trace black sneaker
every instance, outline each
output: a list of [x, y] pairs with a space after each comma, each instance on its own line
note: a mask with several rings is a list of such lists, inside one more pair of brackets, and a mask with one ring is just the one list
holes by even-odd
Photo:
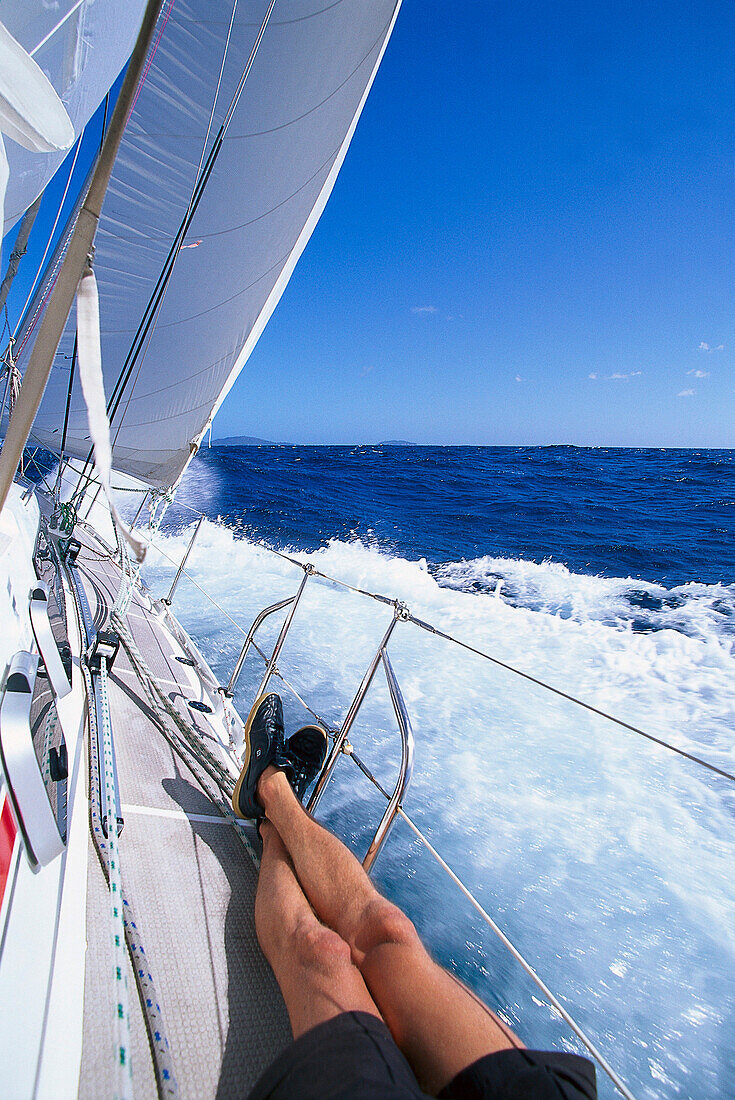
[[326, 732], [320, 725], [309, 724], [296, 731], [288, 740], [285, 747], [286, 755], [291, 764], [290, 775], [287, 771], [291, 785], [298, 799], [302, 802], [307, 789], [320, 771], [326, 757], [328, 740]]
[[240, 818], [257, 819], [264, 815], [263, 807], [256, 799], [257, 782], [265, 769], [271, 763], [282, 768], [288, 762], [284, 750], [284, 728], [281, 698], [275, 693], [270, 693], [257, 699], [250, 711], [245, 728], [245, 750], [242, 763], [242, 769], [234, 790], [232, 803], [235, 814]]

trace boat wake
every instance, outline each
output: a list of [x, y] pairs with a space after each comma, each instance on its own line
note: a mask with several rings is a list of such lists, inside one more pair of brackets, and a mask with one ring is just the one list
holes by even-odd
[[[656, 1096], [682, 1087], [692, 1097], [723, 1094], [735, 1068], [725, 1024], [735, 1019], [735, 889], [732, 873], [733, 788], [726, 781], [510, 671], [409, 623], [398, 623], [389, 652], [410, 713], [416, 738], [416, 767], [405, 807], [443, 855], [594, 1037], [639, 1096]], [[554, 562], [540, 564], [489, 557], [434, 567], [355, 541], [334, 540], [314, 552], [292, 555], [353, 586], [397, 598], [417, 617], [508, 665], [733, 772], [735, 696], [732, 586], [687, 584], [673, 589], [638, 581], [581, 576]], [[534, 989], [400, 822], [375, 867], [378, 880], [409, 912], [434, 950], [533, 1043], [575, 1045], [551, 1010], [538, 1007]], [[391, 618], [391, 607], [314, 577], [309, 580], [278, 665], [280, 672], [318, 714], [336, 729]], [[246, 632], [258, 610], [297, 591], [301, 569], [221, 524], [204, 521], [186, 570]], [[345, 759], [320, 806], [320, 814], [359, 851], [364, 851], [381, 814], [381, 798]], [[244, 637], [186, 577], [175, 592], [174, 609], [225, 684]], [[376, 678], [349, 740], [383, 783], [394, 782], [399, 743], [385, 683]], [[163, 555], [150, 550], [144, 575], [154, 595], [164, 595], [191, 534], [190, 529], [157, 537]], [[235, 699], [246, 713], [264, 667], [255, 655], [246, 662]], [[302, 706], [281, 683], [289, 729], [306, 719]], [[284, 613], [265, 624], [257, 638], [268, 653]]]

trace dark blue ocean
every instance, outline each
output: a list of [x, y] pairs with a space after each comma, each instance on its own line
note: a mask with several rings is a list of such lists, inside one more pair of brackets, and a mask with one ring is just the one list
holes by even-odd
[[[206, 516], [174, 599], [174, 609], [225, 684], [248, 628], [261, 608], [295, 593], [304, 572], [272, 550], [285, 551], [340, 582], [406, 602], [415, 616], [504, 664], [498, 665], [406, 622], [397, 624], [388, 649], [414, 729], [417, 753], [405, 809], [607, 1056], [638, 1098], [735, 1096], [735, 785], [520, 676], [520, 671], [719, 766], [735, 772], [735, 455], [733, 451], [394, 447], [273, 447], [205, 448], [193, 462], [148, 556], [144, 576], [154, 596], [166, 594], [200, 509]], [[401, 820], [375, 866], [376, 880], [408, 911], [433, 953], [469, 983], [530, 1045], [579, 1050], [579, 1043]], [[391, 607], [314, 576], [306, 586], [278, 665], [288, 729], [308, 719], [299, 696], [332, 728], [338, 728], [391, 616]], [[365, 851], [385, 805], [346, 757], [340, 761], [318, 814], [361, 855]], [[386, 788], [395, 782], [399, 741], [385, 680], [377, 675], [349, 740]], [[250, 653], [234, 701], [247, 714], [262, 675], [260, 657]], [[280, 622], [274, 616], [257, 633], [264, 652], [272, 645]], [[600, 1096], [612, 1097], [612, 1086], [601, 1081]]]
[[405, 556], [425, 557], [431, 566], [485, 555], [564, 563], [574, 572], [614, 577], [631, 576], [672, 586], [690, 582], [728, 582], [735, 579], [735, 450], [585, 449], [564, 446], [507, 448], [362, 446], [351, 447], [251, 446], [232, 448], [215, 446], [200, 453], [196, 465], [217, 475], [218, 495], [210, 504], [227, 523], [240, 523], [249, 534], [281, 545], [312, 551], [332, 539], [360, 539]]

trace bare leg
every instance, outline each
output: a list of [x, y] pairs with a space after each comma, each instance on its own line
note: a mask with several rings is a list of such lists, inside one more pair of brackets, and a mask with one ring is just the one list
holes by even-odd
[[263, 853], [256, 897], [255, 920], [259, 942], [274, 972], [285, 1001], [295, 1039], [312, 1027], [346, 1011], [362, 1011], [380, 1015], [357, 968], [352, 964], [349, 946], [338, 935], [317, 920], [296, 878], [291, 860], [275, 828], [265, 821], [262, 826]]
[[425, 1091], [436, 1094], [462, 1069], [488, 1053], [523, 1045], [468, 989], [430, 959], [408, 917], [378, 893], [358, 861], [338, 839], [309, 817], [295, 797], [284, 774], [271, 766], [262, 774], [257, 794], [290, 855], [301, 887], [319, 919], [349, 944], [352, 956], [378, 1009]]

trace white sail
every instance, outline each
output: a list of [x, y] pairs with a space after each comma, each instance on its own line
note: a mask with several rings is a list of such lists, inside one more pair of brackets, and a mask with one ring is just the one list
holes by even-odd
[[[225, 56], [234, 0], [175, 0], [124, 138], [98, 232], [95, 266], [100, 287], [103, 358], [107, 396], [120, 401], [112, 420], [113, 466], [156, 486], [174, 483], [247, 358], [277, 302], [328, 198], [392, 28], [401, 0], [277, 0], [205, 191], [195, 211], [151, 327], [139, 328], [190, 202], [202, 158], [209, 152], [236, 89], [269, 5], [265, 0], [239, 0]], [[33, 434], [35, 441], [58, 451], [66, 403], [73, 335], [65, 334]], [[65, 453], [85, 459], [90, 447], [84, 403], [74, 388]], [[115, 387], [123, 371], [130, 375], [121, 397]], [[211, 113], [221, 69], [221, 85], [213, 117]]]
[[[145, 7], [145, 0], [59, 0], [51, 4], [37, 0], [3, 0], [0, 10], [0, 19], [7, 30], [34, 59], [46, 76], [64, 104], [75, 131], [79, 135], [119, 74], [132, 49]], [[65, 153], [39, 153], [7, 141], [6, 148], [10, 174], [5, 200], [6, 231], [17, 221], [43, 190], [63, 160]]]

